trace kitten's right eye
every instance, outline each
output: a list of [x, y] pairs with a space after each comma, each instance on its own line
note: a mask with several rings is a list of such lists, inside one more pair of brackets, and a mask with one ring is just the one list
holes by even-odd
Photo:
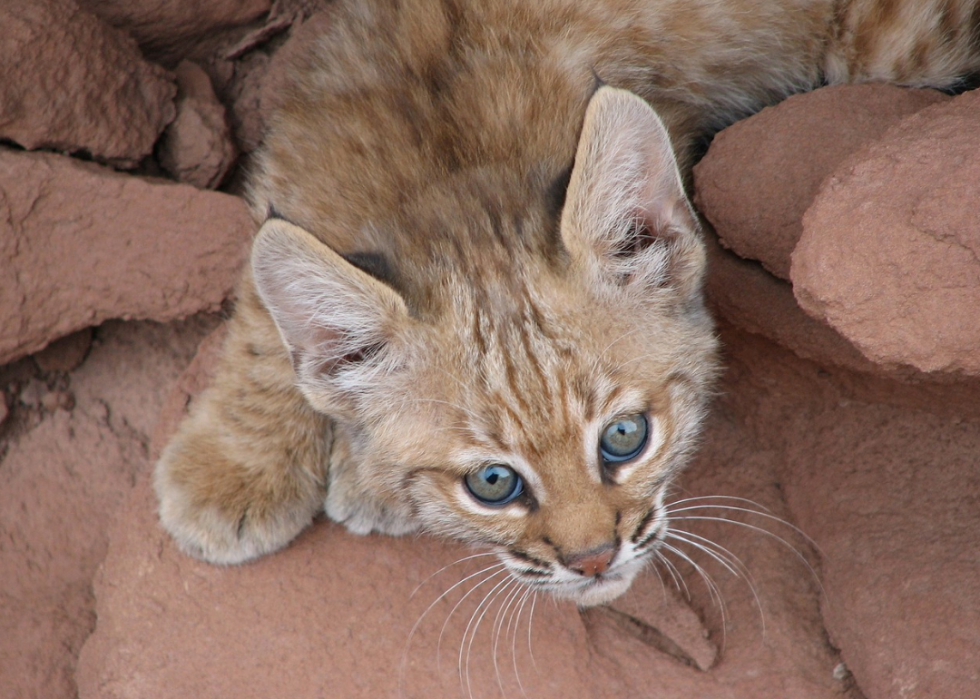
[[485, 505], [496, 506], [502, 506], [512, 501], [522, 494], [524, 488], [522, 479], [511, 467], [501, 464], [492, 464], [482, 467], [478, 471], [466, 475], [464, 480], [467, 488], [474, 498]]
[[607, 464], [616, 464], [633, 459], [641, 452], [646, 444], [649, 428], [647, 418], [641, 414], [635, 414], [616, 419], [605, 427], [600, 437], [600, 451], [603, 461]]

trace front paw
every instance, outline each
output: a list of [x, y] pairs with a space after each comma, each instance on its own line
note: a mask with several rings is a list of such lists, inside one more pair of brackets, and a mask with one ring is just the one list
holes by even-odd
[[206, 464], [182, 454], [178, 445], [172, 443], [163, 453], [154, 471], [154, 487], [160, 503], [159, 512], [161, 522], [184, 553], [214, 564], [238, 564], [282, 548], [309, 525], [322, 503], [322, 491], [308, 483], [270, 482], [261, 474], [238, 468], [215, 454]]
[[326, 514], [331, 520], [344, 525], [347, 530], [355, 534], [364, 535], [375, 533], [397, 536], [413, 533], [419, 530], [420, 526], [412, 516], [408, 508], [385, 506], [366, 496], [350, 484], [345, 477], [338, 477], [333, 472], [324, 507]]

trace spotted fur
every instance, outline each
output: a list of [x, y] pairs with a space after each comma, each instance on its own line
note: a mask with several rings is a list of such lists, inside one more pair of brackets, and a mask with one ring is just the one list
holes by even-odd
[[[697, 223], [681, 184], [698, 138], [791, 93], [831, 82], [878, 80], [953, 88], [980, 67], [977, 3], [951, 0], [594, 0], [411, 0], [371, 0], [338, 6], [325, 34], [295, 64], [252, 176], [252, 199], [261, 225], [217, 375], [160, 459], [155, 476], [162, 521], [185, 551], [217, 563], [239, 562], [283, 547], [321, 510], [356, 533], [428, 531], [492, 547], [516, 579], [588, 606], [621, 594], [667, 532], [664, 493], [693, 450], [717, 368], [714, 333], [701, 297], [704, 257]], [[634, 413], [648, 416], [651, 435], [639, 456], [613, 468], [600, 459], [598, 437], [611, 420]], [[526, 490], [507, 506], [486, 506], [465, 487], [466, 475], [495, 462], [519, 472]]]

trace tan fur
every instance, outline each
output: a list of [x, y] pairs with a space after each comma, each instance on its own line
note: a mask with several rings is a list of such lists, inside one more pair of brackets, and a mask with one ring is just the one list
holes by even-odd
[[[479, 0], [373, 1], [344, 4], [315, 49], [297, 62], [253, 175], [253, 204], [264, 225], [257, 238], [215, 383], [200, 399], [159, 461], [155, 477], [162, 522], [186, 551], [211, 561], [231, 564], [277, 549], [291, 540], [321, 508], [356, 533], [426, 530], [495, 547], [515, 577], [585, 604], [603, 603], [624, 591], [665, 532], [664, 493], [692, 450], [717, 368], [712, 328], [699, 294], [705, 257], [682, 183], [697, 138], [790, 93], [831, 81], [892, 80], [903, 84], [949, 86], [980, 68], [978, 4], [951, 0], [727, 0], [567, 1]], [[598, 455], [599, 433], [612, 419], [636, 413], [647, 414], [653, 431], [647, 450], [626, 466], [604, 471]], [[479, 504], [462, 485], [464, 476], [489, 463], [507, 463], [523, 475], [530, 496], [496, 509]], [[571, 562], [613, 550], [609, 571], [597, 577], [576, 572]]]

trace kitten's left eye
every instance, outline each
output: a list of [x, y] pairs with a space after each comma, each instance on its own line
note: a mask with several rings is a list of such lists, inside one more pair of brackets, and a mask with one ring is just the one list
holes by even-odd
[[641, 414], [636, 414], [618, 418], [605, 427], [600, 438], [600, 450], [603, 460], [608, 463], [617, 463], [627, 461], [636, 457], [642, 450], [646, 443], [649, 429], [646, 417]]
[[511, 502], [523, 492], [523, 482], [521, 478], [511, 467], [501, 464], [493, 464], [482, 467], [478, 471], [466, 475], [464, 480], [469, 492], [481, 503], [493, 506], [500, 506]]

